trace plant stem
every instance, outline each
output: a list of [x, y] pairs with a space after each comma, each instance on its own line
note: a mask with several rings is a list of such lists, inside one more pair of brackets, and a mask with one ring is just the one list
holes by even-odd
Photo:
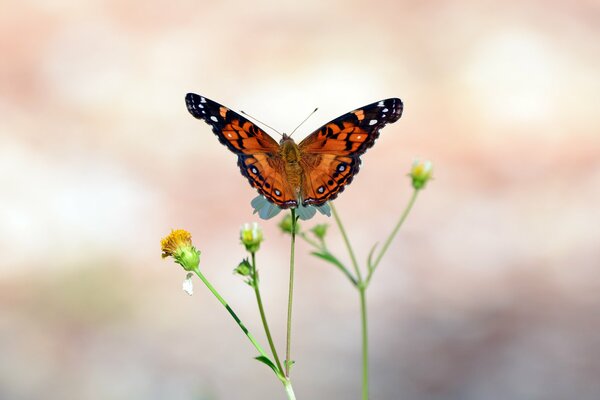
[[269, 359], [268, 355], [248, 330], [228, 304], [204, 276], [197, 267], [193, 271], [202, 281], [217, 299], [223, 305], [239, 326], [240, 328], [248, 338], [259, 353], [266, 358]]
[[267, 321], [264, 309], [260, 292], [259, 287], [258, 275], [256, 267], [255, 253], [253, 252], [251, 253], [252, 261], [252, 268], [254, 285], [253, 285], [258, 305], [261, 318], [272, 354], [275, 360], [277, 366], [281, 374], [283, 375], [283, 369], [278, 356]]
[[291, 383], [288, 379], [285, 384], [284, 382], [284, 387], [289, 400], [296, 400], [295, 394], [292, 387]]
[[368, 400], [369, 396], [369, 375], [368, 352], [367, 308], [366, 303], [366, 286], [362, 286], [358, 288], [360, 296], [361, 310], [361, 322], [362, 344], [362, 400]]
[[415, 189], [408, 203], [399, 220], [391, 233], [387, 239], [385, 243], [372, 266], [369, 266], [369, 270], [368, 275], [366, 281], [366, 285], [368, 285], [373, 273], [377, 267], [383, 256], [386, 252], [391, 243], [410, 212], [416, 200], [419, 190]]
[[339, 228], [352, 261], [353, 266], [355, 270], [357, 279], [357, 288], [361, 285], [363, 281], [362, 279], [362, 275], [358, 266], [355, 255], [343, 225], [340, 219], [335, 206], [332, 201], [330, 204], [334, 217]]
[[312, 246], [320, 250], [322, 250], [324, 246], [323, 246], [309, 238], [304, 232], [300, 232], [299, 235], [300, 237]]
[[296, 225], [297, 225], [295, 209], [291, 208], [291, 212], [292, 220], [291, 239], [290, 262], [289, 292], [288, 297], [287, 327], [286, 346], [285, 375], [288, 379], [290, 374], [289, 375], [291, 360], [291, 334], [292, 312], [294, 277], [295, 242], [296, 230]]

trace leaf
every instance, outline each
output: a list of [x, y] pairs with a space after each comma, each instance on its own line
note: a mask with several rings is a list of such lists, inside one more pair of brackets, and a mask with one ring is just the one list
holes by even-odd
[[285, 360], [285, 364], [287, 368], [287, 369], [291, 371], [291, 368], [295, 365], [295, 361], [293, 360]]
[[348, 277], [355, 286], [357, 284], [356, 279], [352, 276], [348, 270], [337, 258], [327, 251], [321, 252], [312, 252], [311, 254], [334, 265]]
[[367, 263], [369, 270], [373, 270], [374, 266], [372, 264], [372, 258], [376, 248], [378, 244], [378, 242], [374, 244], [370, 252], [369, 253]]
[[281, 373], [276, 366], [268, 357], [262, 355], [260, 356], [255, 357], [256, 360], [268, 366], [272, 369], [279, 379], [285, 379], [285, 378]]

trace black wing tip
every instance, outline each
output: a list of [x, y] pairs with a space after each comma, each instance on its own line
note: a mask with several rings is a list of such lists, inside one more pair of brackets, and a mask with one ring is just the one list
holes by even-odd
[[389, 98], [376, 103], [379, 107], [387, 107], [391, 109], [391, 111], [387, 119], [389, 123], [393, 123], [400, 119], [402, 115], [403, 111], [403, 101], [399, 98]]
[[190, 92], [185, 95], [185, 98], [186, 104], [196, 104], [200, 103], [202, 96], [199, 95], [195, 93]]

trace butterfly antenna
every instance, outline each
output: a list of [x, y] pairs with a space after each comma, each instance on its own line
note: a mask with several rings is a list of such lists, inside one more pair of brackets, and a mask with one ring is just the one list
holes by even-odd
[[284, 136], [280, 132], [263, 122], [252, 116], [241, 110], [240, 109], [240, 113], [246, 116], [263, 125], [269, 128], [281, 136]]
[[291, 137], [295, 131], [311, 117], [318, 109], [318, 107], [314, 109], [300, 124], [290, 133], [289, 137]]

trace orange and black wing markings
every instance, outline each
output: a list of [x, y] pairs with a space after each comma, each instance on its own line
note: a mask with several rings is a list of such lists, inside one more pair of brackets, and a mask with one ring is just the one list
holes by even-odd
[[337, 197], [353, 179], [359, 169], [361, 159], [357, 156], [341, 156], [330, 154], [307, 154], [303, 159], [303, 167], [307, 179], [304, 180], [302, 190], [302, 200], [303, 205], [311, 205], [318, 206]]
[[257, 189], [259, 193], [267, 198], [268, 200], [282, 208], [296, 207], [298, 205], [297, 198], [297, 194], [286, 179], [284, 173], [284, 161], [278, 156], [272, 156], [262, 153], [257, 153], [252, 155], [246, 155], [240, 154], [238, 158], [238, 165], [242, 174], [247, 178], [252, 186]]
[[303, 205], [321, 205], [328, 201], [335, 199], [353, 179], [360, 169], [361, 160], [360, 156], [373, 146], [382, 128], [387, 124], [396, 122], [402, 116], [403, 106], [402, 101], [397, 98], [391, 98], [367, 105], [336, 118], [314, 132], [301, 142], [299, 146], [304, 162], [303, 166], [306, 178], [302, 188]]
[[204, 121], [209, 124], [221, 143], [238, 156], [238, 166], [243, 176], [247, 178], [251, 186], [273, 203], [283, 208], [297, 207], [297, 196], [285, 178], [283, 161], [279, 153], [279, 144], [260, 128], [237, 113], [218, 103], [199, 95], [188, 93], [186, 97], [186, 104], [189, 112], [195, 117]]
[[301, 151], [309, 153], [326, 153], [340, 155], [354, 155], [358, 156], [364, 153], [368, 148], [372, 147], [379, 135], [380, 131], [385, 125], [395, 122], [401, 117], [403, 109], [402, 101], [397, 98], [388, 98], [365, 106], [345, 114], [329, 122], [311, 134], [299, 144]]
[[221, 143], [238, 156], [238, 165], [242, 174], [247, 178], [251, 185], [270, 201], [282, 208], [297, 207], [300, 196], [303, 205], [321, 205], [336, 198], [353, 179], [360, 169], [360, 157], [368, 148], [372, 147], [381, 129], [387, 124], [395, 122], [401, 117], [403, 106], [400, 99], [392, 98], [373, 103], [343, 115], [329, 122], [311, 134], [298, 145], [301, 176], [294, 172], [282, 157], [280, 145], [263, 130], [239, 114], [216, 102], [189, 92], [186, 96], [186, 103], [188, 110], [194, 117], [202, 120], [209, 124]]
[[199, 95], [189, 92], [186, 96], [186, 103], [188, 111], [196, 118], [204, 121], [211, 126], [213, 131], [221, 143], [228, 147], [234, 154], [252, 154], [257, 152], [268, 153], [277, 153], [279, 147], [278, 143], [265, 132], [253, 123], [241, 115], [218, 103]]

